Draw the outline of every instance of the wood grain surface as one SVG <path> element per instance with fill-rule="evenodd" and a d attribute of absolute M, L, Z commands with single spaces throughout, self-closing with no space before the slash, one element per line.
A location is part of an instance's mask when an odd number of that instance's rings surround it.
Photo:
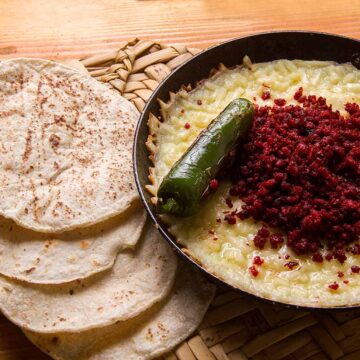
<path fill-rule="evenodd" d="M 234 0 L 66 0 L 0 0 L 0 58 L 7 58 L 23 56 L 49 58 L 81 58 L 88 55 L 101 53 L 116 48 L 121 44 L 134 37 L 157 40 L 163 43 L 178 43 L 200 48 L 204 48 L 227 39 L 257 32 L 288 29 L 313 30 L 336 33 L 360 39 L 360 0 L 304 0 L 300 1 L 280 0 L 256 0 L 252 1 Z M 26 340 L 20 330 L 0 315 L 0 360 L 41 360 L 49 359 Z"/>
<path fill-rule="evenodd" d="M 250 1 L 236 0 L 62 0 L 0 0 L 0 57 L 29 56 L 49 58 L 80 57 L 101 52 L 118 47 L 121 43 L 133 37 L 158 40 L 164 43 L 178 43 L 203 48 L 230 38 L 257 32 L 284 29 L 300 29 L 324 31 L 360 38 L 360 0 L 256 0 Z"/>

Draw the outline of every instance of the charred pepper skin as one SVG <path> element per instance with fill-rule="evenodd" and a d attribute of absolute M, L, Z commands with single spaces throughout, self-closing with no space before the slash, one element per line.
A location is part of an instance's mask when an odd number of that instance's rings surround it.
<path fill-rule="evenodd" d="M 245 136 L 251 125 L 254 114 L 254 108 L 251 102 L 245 99 L 240 98 L 232 101 L 208 126 L 197 138 L 190 147 L 183 155 L 173 166 L 160 185 L 157 196 L 158 197 L 157 210 L 160 214 L 166 213 L 178 216 L 185 217 L 193 215 L 199 210 L 202 199 L 209 185 L 210 180 L 215 178 L 221 166 L 223 160 L 236 145 L 239 139 Z"/>

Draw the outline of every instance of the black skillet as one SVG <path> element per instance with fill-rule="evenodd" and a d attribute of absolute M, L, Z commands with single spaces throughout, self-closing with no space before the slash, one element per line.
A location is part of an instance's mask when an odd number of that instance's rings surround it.
<path fill-rule="evenodd" d="M 234 289 L 243 292 L 242 290 L 233 287 L 209 272 L 184 253 L 157 216 L 155 209 L 150 200 L 150 195 L 144 187 L 148 182 L 148 169 L 152 165 L 148 157 L 149 155 L 145 145 L 148 134 L 147 122 L 150 114 L 159 115 L 158 99 L 169 101 L 169 92 L 176 92 L 184 85 L 190 84 L 194 86 L 197 82 L 208 77 L 211 70 L 215 68 L 221 63 L 231 67 L 241 64 L 244 56 L 248 55 L 253 62 L 264 62 L 279 59 L 328 60 L 335 61 L 339 63 L 351 62 L 360 70 L 360 41 L 358 40 L 330 34 L 314 32 L 292 31 L 278 32 L 263 33 L 235 39 L 210 48 L 198 54 L 182 65 L 169 75 L 157 88 L 149 99 L 137 125 L 133 153 L 135 178 L 140 196 L 148 213 L 162 235 L 176 250 L 182 257 L 217 283 Z M 338 309 L 360 308 L 360 304 L 352 306 L 336 307 Z M 318 309 L 332 309 L 331 307 Z"/>

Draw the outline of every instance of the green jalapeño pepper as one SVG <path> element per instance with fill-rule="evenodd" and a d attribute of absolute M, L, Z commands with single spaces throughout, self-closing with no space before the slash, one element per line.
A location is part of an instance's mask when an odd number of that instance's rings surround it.
<path fill-rule="evenodd" d="M 204 131 L 202 131 L 195 141 L 177 162 L 173 166 L 160 185 L 157 196 L 158 197 L 157 210 L 160 213 L 167 213 L 185 217 L 195 214 L 200 208 L 201 201 L 209 186 L 210 181 L 215 178 L 220 168 L 223 161 L 232 149 L 236 146 L 239 138 L 244 136 L 249 129 L 252 122 L 254 112 L 254 108 L 251 102 L 245 99 L 240 98 L 232 101 L 208 126 Z"/>

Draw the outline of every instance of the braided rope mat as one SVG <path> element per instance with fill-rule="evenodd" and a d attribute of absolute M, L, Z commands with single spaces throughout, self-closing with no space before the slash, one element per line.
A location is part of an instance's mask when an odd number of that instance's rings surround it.
<path fill-rule="evenodd" d="M 329 359 L 360 360 L 360 310 L 336 311 L 307 311 L 261 302 L 249 296 L 219 289 L 201 325 L 196 333 L 162 359 L 169 360 L 323 360 Z M 65 61 L 70 65 L 88 71 L 93 77 L 119 92 L 133 103 L 141 111 L 152 92 L 163 78 L 179 65 L 200 51 L 182 46 L 166 46 L 149 41 L 140 41 L 136 39 L 125 44 L 118 50 L 110 53 L 81 60 Z M 26 359 L 36 360 L 49 359 L 28 343 L 19 330 L 0 315 L 0 360 L 21 360 Z"/>

